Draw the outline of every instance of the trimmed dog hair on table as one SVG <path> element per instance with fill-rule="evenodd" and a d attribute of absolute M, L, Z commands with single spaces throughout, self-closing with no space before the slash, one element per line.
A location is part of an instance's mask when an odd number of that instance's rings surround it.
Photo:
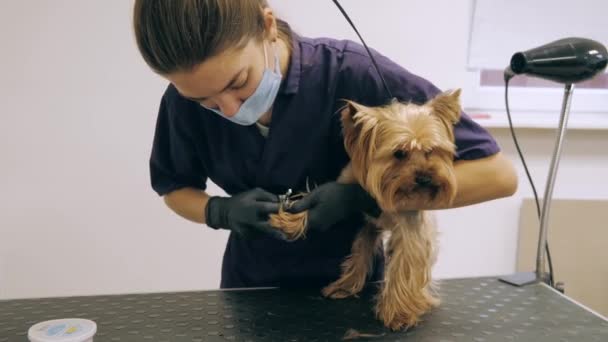
<path fill-rule="evenodd" d="M 363 289 L 367 275 L 371 271 L 373 256 L 381 250 L 383 233 L 387 233 L 384 280 L 376 298 L 375 314 L 392 331 L 414 326 L 420 322 L 422 316 L 440 303 L 436 293 L 437 285 L 432 279 L 432 268 L 435 263 L 438 249 L 435 224 L 431 212 L 417 208 L 437 209 L 449 207 L 456 195 L 457 185 L 453 167 L 455 151 L 453 127 L 460 119 L 460 89 L 441 93 L 423 104 L 405 103 L 394 101 L 386 106 L 368 107 L 349 100 L 341 112 L 345 148 L 350 158 L 350 163 L 345 167 L 337 181 L 343 183 L 358 183 L 376 200 L 382 212 L 377 219 L 366 215 L 366 223 L 355 237 L 350 255 L 343 261 L 341 277 L 321 290 L 327 298 L 344 298 L 355 295 Z M 271 225 L 284 231 L 290 239 L 304 238 L 306 228 L 306 212 L 291 214 L 281 208 L 279 214 L 270 216 Z"/>

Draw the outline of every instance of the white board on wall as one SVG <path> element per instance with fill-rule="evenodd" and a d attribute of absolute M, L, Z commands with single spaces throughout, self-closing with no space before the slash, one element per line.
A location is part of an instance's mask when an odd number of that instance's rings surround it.
<path fill-rule="evenodd" d="M 472 69 L 502 69 L 508 64 L 514 52 L 525 50 L 562 38 L 576 36 L 593 39 L 608 45 L 608 0 L 603 0 L 474 0 L 469 51 L 468 67 Z"/>

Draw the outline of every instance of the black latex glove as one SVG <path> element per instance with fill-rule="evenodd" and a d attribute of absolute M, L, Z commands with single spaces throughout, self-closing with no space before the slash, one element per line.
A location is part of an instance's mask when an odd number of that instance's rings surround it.
<path fill-rule="evenodd" d="M 379 215 L 379 209 L 374 199 L 358 184 L 342 184 L 335 182 L 329 182 L 313 190 L 307 195 L 293 204 L 288 211 L 294 214 L 308 209 L 308 218 L 307 229 L 322 231 L 326 231 L 332 226 L 342 220 L 349 218 L 358 213 L 364 212 L 375 217 Z"/>
<path fill-rule="evenodd" d="M 216 229 L 225 229 L 230 230 L 243 237 L 248 238 L 254 238 L 264 234 L 272 236 L 276 238 L 285 240 L 286 238 L 283 233 L 271 226 L 268 222 L 269 214 L 274 213 L 278 213 L 279 208 L 278 197 L 275 195 L 258 188 L 230 197 L 224 197 L 214 196 L 209 199 L 206 208 L 206 224 L 210 227 Z"/>

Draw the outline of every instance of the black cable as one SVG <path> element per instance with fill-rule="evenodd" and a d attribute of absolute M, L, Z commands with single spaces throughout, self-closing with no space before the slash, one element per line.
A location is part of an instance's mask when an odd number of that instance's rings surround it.
<path fill-rule="evenodd" d="M 509 82 L 513 75 L 505 74 L 505 103 L 508 121 L 513 140 L 518 153 L 523 165 L 534 194 L 538 218 L 540 223 L 541 211 L 537 191 L 520 148 L 513 126 L 511 117 L 510 112 L 508 98 L 508 90 Z M 553 267 L 548 241 L 547 240 L 545 246 L 549 268 L 549 285 L 554 288 Z"/>
<path fill-rule="evenodd" d="M 370 57 L 375 68 L 381 79 L 385 89 L 391 99 L 394 98 L 384 78 L 377 65 L 375 60 L 365 42 L 350 18 L 342 7 L 337 0 L 333 0 L 334 3 L 338 8 L 343 15 L 354 30 L 363 44 L 367 52 Z"/>

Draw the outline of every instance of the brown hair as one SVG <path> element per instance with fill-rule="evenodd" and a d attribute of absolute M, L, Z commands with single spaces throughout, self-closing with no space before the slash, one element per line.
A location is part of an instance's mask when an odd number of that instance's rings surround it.
<path fill-rule="evenodd" d="M 251 39 L 262 39 L 265 29 L 262 9 L 268 7 L 267 0 L 135 0 L 133 18 L 134 32 L 138 48 L 145 61 L 155 72 L 164 75 L 179 71 L 188 71 L 208 58 L 218 54 L 231 47 L 238 48 L 243 46 Z M 279 38 L 291 48 L 291 32 L 287 23 L 277 19 Z"/>

